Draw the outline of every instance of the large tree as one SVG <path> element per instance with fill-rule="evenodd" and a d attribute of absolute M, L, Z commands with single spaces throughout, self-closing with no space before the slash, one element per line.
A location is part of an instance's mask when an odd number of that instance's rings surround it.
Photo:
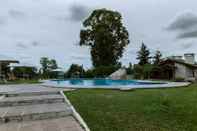
<path fill-rule="evenodd" d="M 50 76 L 50 72 L 54 69 L 57 69 L 58 67 L 57 63 L 55 59 L 50 59 L 46 57 L 42 57 L 40 60 L 41 68 L 42 73 L 41 73 L 44 78 L 48 78 Z"/>
<path fill-rule="evenodd" d="M 41 66 L 43 73 L 46 73 L 48 69 L 48 66 L 50 61 L 47 57 L 43 57 L 40 59 L 40 63 L 42 67 Z"/>
<path fill-rule="evenodd" d="M 119 63 L 118 61 L 122 56 L 125 46 L 129 44 L 129 34 L 127 30 L 123 25 L 122 21 L 122 17 L 120 13 L 118 12 L 105 9 L 98 9 L 93 11 L 91 15 L 83 22 L 84 29 L 81 30 L 80 35 L 80 45 L 83 45 L 90 46 L 91 51 L 91 55 L 93 66 L 96 67 L 103 66 L 116 65 Z"/>
<path fill-rule="evenodd" d="M 150 63 L 150 61 L 149 61 L 151 57 L 150 56 L 150 51 L 149 50 L 143 42 L 140 49 L 137 53 L 138 53 L 137 59 L 139 60 L 139 65 L 151 64 Z"/>
<path fill-rule="evenodd" d="M 49 68 L 52 69 L 57 69 L 58 67 L 57 63 L 55 59 L 51 59 L 49 62 Z"/>

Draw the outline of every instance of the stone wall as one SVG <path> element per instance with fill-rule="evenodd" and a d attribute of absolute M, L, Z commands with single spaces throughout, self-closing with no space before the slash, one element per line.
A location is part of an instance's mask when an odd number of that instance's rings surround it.
<path fill-rule="evenodd" d="M 175 63 L 176 68 L 175 73 L 175 78 L 182 78 L 186 79 L 186 68 L 183 64 Z"/>
<path fill-rule="evenodd" d="M 197 82 L 197 70 L 195 70 L 191 69 L 186 66 L 182 64 L 176 63 L 175 66 L 177 67 L 175 71 L 175 78 L 183 78 L 187 81 L 195 81 L 196 80 Z"/>

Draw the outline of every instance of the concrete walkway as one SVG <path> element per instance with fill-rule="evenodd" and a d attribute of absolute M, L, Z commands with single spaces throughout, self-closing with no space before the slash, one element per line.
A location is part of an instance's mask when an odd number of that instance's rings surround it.
<path fill-rule="evenodd" d="M 4 97 L 0 98 L 0 131 L 83 131 L 83 130 L 79 123 L 75 119 L 73 113 L 69 104 L 65 101 L 63 96 L 58 92 L 63 89 L 45 87 L 35 84 L 25 84 L 21 85 L 0 85 L 0 92 Z"/>

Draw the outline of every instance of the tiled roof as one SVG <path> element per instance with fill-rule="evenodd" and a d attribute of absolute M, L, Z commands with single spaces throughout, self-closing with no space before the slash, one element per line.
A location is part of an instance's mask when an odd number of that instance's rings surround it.
<path fill-rule="evenodd" d="M 195 64 L 186 63 L 186 62 L 182 60 L 178 60 L 167 58 L 169 59 L 164 60 L 167 61 L 172 61 L 177 63 L 182 64 L 189 67 L 193 68 L 197 68 L 197 65 Z"/>

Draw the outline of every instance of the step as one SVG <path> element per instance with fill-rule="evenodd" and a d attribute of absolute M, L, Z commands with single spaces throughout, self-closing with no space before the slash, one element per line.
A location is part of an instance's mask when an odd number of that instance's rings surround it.
<path fill-rule="evenodd" d="M 12 97 L 4 97 L 4 98 L 0 100 L 0 107 L 13 106 L 21 106 L 25 105 L 40 104 L 55 103 L 65 102 L 64 101 L 64 100 L 63 96 L 59 94 L 58 95 L 54 94 L 56 95 L 52 94 L 54 95 L 48 95 L 32 96 L 28 96 Z"/>
<path fill-rule="evenodd" d="M 36 91 L 34 92 L 15 92 L 5 93 L 1 94 L 4 95 L 7 97 L 17 97 L 20 96 L 18 97 L 23 96 L 34 96 L 47 95 L 56 94 L 60 94 L 59 91 Z"/>
<path fill-rule="evenodd" d="M 0 119 L 0 123 L 13 122 L 27 121 L 38 120 L 48 119 L 57 118 L 65 117 L 71 115 L 72 115 L 72 110 L 64 103 L 57 103 L 53 104 L 42 104 L 34 105 L 24 106 L 6 107 L 0 108 L 0 115 L 1 115 Z"/>

